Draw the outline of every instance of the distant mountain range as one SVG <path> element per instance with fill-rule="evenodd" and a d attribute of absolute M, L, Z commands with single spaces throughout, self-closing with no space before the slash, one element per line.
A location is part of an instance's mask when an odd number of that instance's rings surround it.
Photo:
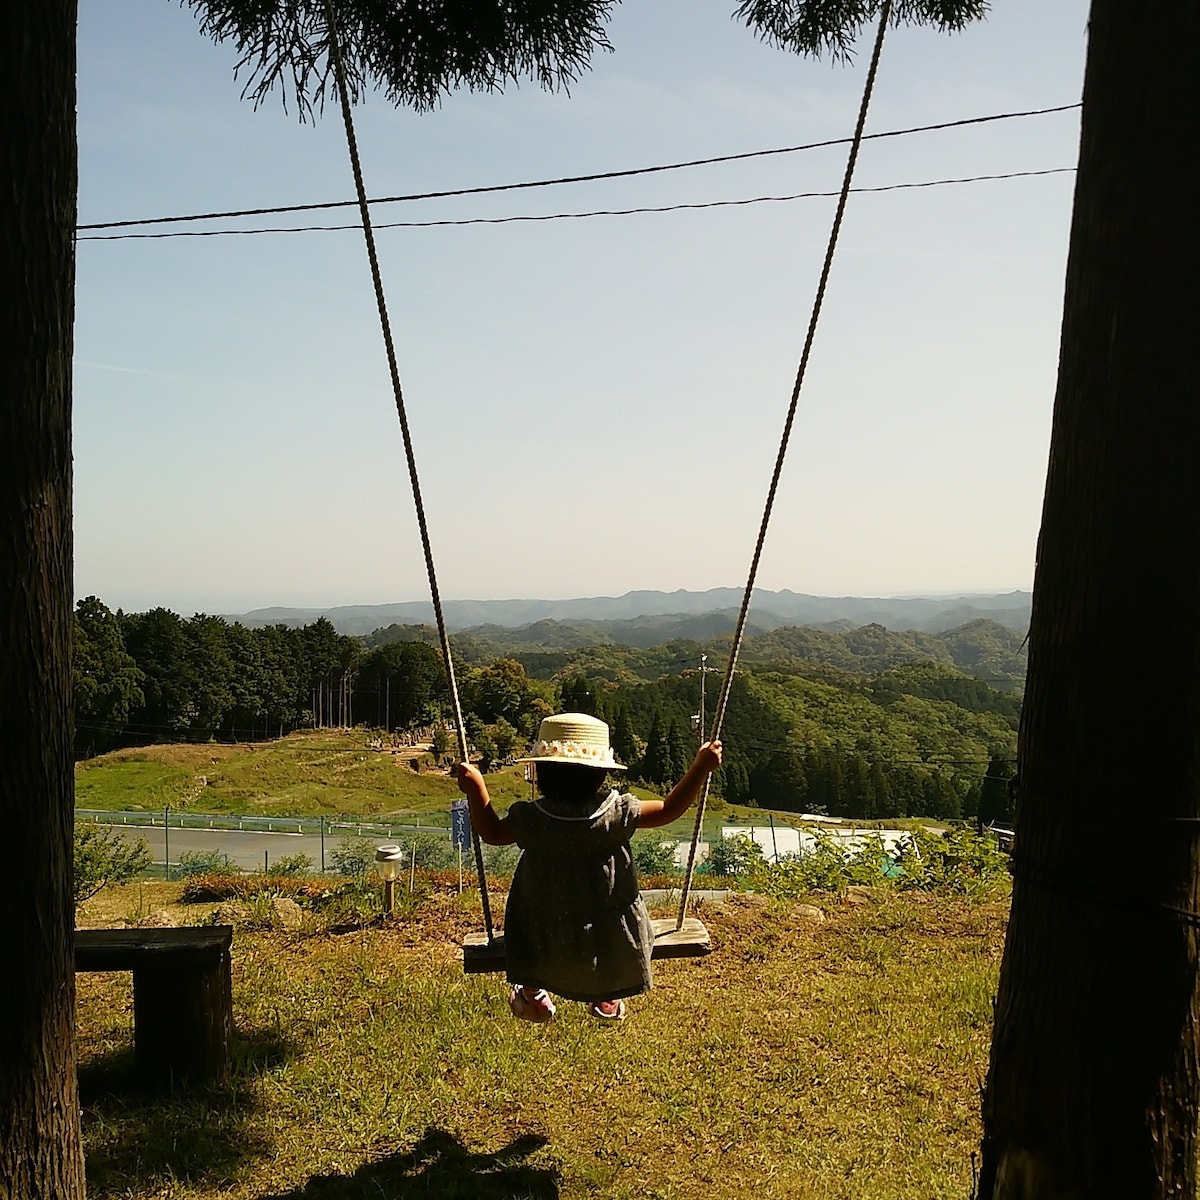
<path fill-rule="evenodd" d="M 718 588 L 705 591 L 632 591 L 618 597 L 597 597 L 557 600 L 521 599 L 442 602 L 447 625 L 457 631 L 520 629 L 541 623 L 563 623 L 589 627 L 596 640 L 648 645 L 678 637 L 703 638 L 732 629 L 743 595 L 739 588 Z M 1002 594 L 877 598 L 812 596 L 793 592 L 755 589 L 749 618 L 756 633 L 787 626 L 802 626 L 837 631 L 875 624 L 894 630 L 914 630 L 937 633 L 980 619 L 991 620 L 1024 634 L 1030 621 L 1031 592 L 1019 591 Z M 251 627 L 276 624 L 301 626 L 326 616 L 340 633 L 361 637 L 392 625 L 419 625 L 433 622 L 432 606 L 427 600 L 401 603 L 305 609 L 281 607 L 264 608 L 228 617 Z M 548 635 L 554 625 L 541 626 Z"/>

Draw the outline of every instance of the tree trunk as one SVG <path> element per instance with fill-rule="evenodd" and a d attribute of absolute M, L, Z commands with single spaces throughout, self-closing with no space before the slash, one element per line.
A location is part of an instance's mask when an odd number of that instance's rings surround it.
<path fill-rule="evenodd" d="M 1034 594 L 1028 680 L 1020 737 L 1014 896 L 997 1002 L 991 1062 L 983 1108 L 984 1135 L 979 1195 L 985 1200 L 1188 1198 L 1196 1196 L 1197 1074 L 1197 931 L 1200 810 L 1200 394 L 1196 376 L 1200 238 L 1195 196 L 1196 163 L 1200 161 L 1200 5 L 1194 0 L 1094 0 L 1091 15 L 1080 156 L 1065 294 L 1059 378 Z"/>
<path fill-rule="evenodd" d="M 0 1197 L 4 1200 L 78 1200 L 84 1193 L 74 1050 L 72 851 L 73 794 L 70 665 L 72 571 L 70 411 L 76 185 L 75 100 L 75 0 L 11 0 L 0 23 L 0 113 L 0 273 L 5 294 L 0 310 L 0 722 L 5 746 L 0 782 L 0 877 L 5 883 L 5 973 L 0 995 Z"/>

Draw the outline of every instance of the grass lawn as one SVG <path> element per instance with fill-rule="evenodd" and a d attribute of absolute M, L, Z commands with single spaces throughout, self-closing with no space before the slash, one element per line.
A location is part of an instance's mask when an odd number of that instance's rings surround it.
<path fill-rule="evenodd" d="M 221 1093 L 143 1098 L 129 1087 L 133 1003 L 127 975 L 78 976 L 81 1077 L 90 1197 L 130 1200 L 346 1200 L 417 1197 L 705 1198 L 927 1200 L 967 1196 L 1007 903 L 887 892 L 867 899 L 811 898 L 828 916 L 819 924 L 798 904 L 735 894 L 725 906 L 703 909 L 715 950 L 705 959 L 656 964 L 655 990 L 633 1002 L 623 1025 L 601 1025 L 567 1002 L 546 1027 L 518 1023 L 508 1016 L 501 977 L 462 975 L 457 944 L 480 921 L 477 896 L 428 893 L 387 924 L 336 934 L 315 925 L 294 932 L 238 930 L 234 940 L 235 1080 Z M 212 906 L 174 906 L 178 885 L 138 884 L 103 892 L 84 909 L 86 919 L 117 923 L 165 906 L 180 923 L 204 920 Z"/>

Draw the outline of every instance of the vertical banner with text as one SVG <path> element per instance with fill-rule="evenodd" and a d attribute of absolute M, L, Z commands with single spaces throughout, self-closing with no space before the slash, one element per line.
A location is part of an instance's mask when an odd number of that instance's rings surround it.
<path fill-rule="evenodd" d="M 451 839 L 454 846 L 463 850 L 469 850 L 471 846 L 471 836 L 468 803 L 465 798 L 454 800 L 451 805 Z"/>

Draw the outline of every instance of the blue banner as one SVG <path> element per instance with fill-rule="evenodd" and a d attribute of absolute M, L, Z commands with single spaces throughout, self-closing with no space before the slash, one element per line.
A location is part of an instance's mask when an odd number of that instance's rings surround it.
<path fill-rule="evenodd" d="M 471 848 L 471 833 L 468 803 L 465 798 L 452 801 L 451 807 L 451 839 L 453 845 L 465 851 Z"/>

